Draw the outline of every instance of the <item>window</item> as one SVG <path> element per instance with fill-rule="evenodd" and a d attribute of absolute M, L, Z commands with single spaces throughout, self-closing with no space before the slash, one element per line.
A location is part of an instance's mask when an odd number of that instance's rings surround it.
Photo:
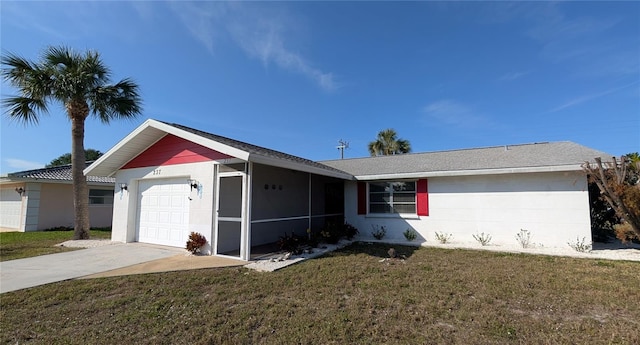
<path fill-rule="evenodd" d="M 114 194 L 113 190 L 90 189 L 89 194 L 89 205 L 113 205 Z"/>
<path fill-rule="evenodd" d="M 369 182 L 369 213 L 382 213 L 411 214 L 416 214 L 416 181 L 395 181 L 393 182 Z"/>

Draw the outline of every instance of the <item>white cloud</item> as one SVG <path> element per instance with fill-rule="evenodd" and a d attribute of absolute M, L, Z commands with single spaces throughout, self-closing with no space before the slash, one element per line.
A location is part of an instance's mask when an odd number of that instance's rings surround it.
<path fill-rule="evenodd" d="M 567 108 L 571 107 L 602 97 L 616 92 L 623 89 L 636 85 L 640 82 L 636 81 L 635 82 L 621 86 L 613 88 L 597 93 L 590 94 L 576 97 L 548 111 L 550 112 L 557 112 Z"/>
<path fill-rule="evenodd" d="M 313 81 L 324 90 L 333 91 L 339 87 L 333 74 L 315 67 L 301 54 L 291 49 L 287 43 L 291 28 L 296 28 L 299 23 L 290 24 L 294 21 L 286 11 L 271 9 L 266 13 L 264 8 L 256 9 L 241 3 L 229 3 L 207 2 L 187 3 L 179 2 L 171 5 L 191 34 L 213 54 L 216 42 L 227 35 L 250 57 L 260 60 L 267 69 L 272 63 L 279 68 L 301 75 Z"/>
<path fill-rule="evenodd" d="M 440 100 L 427 105 L 423 109 L 423 113 L 430 118 L 446 124 L 462 127 L 469 127 L 484 124 L 487 122 L 483 117 L 477 114 L 470 108 L 458 102 L 450 100 Z"/>
<path fill-rule="evenodd" d="M 26 170 L 39 169 L 44 167 L 44 164 L 36 162 L 28 161 L 20 159 L 10 158 L 6 158 L 5 161 L 7 163 L 8 167 L 12 169 L 12 171 L 22 171 Z"/>
<path fill-rule="evenodd" d="M 499 78 L 499 80 L 504 81 L 513 81 L 517 79 L 521 78 L 529 74 L 531 72 L 529 71 L 520 71 L 516 72 L 513 72 L 507 73 Z"/>

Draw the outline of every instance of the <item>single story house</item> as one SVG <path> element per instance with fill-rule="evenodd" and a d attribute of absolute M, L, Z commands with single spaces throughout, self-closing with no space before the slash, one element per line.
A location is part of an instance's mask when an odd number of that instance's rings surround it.
<path fill-rule="evenodd" d="M 199 232 L 208 239 L 208 254 L 231 256 L 249 260 L 252 248 L 276 241 L 286 233 L 304 234 L 307 229 L 320 230 L 329 219 L 345 220 L 360 230 L 357 239 L 371 240 L 373 229 L 385 228 L 387 240 L 403 240 L 403 232 L 410 227 L 417 233 L 419 242 L 434 241 L 435 232 L 450 233 L 457 242 L 475 242 L 472 235 L 484 232 L 491 235 L 495 244 L 516 244 L 515 236 L 521 228 L 530 230 L 534 241 L 546 246 L 566 246 L 567 242 L 578 237 L 591 238 L 587 179 L 579 167 L 583 162 L 607 154 L 569 142 L 544 143 L 316 162 L 183 126 L 149 119 L 84 170 L 86 175 L 114 177 L 116 182 L 113 210 L 112 241 L 141 242 L 180 247 L 184 247 L 190 232 Z"/>
<path fill-rule="evenodd" d="M 61 227 L 74 228 L 74 210 L 71 165 L 64 165 L 55 167 L 16 172 L 0 177 L 0 231 L 17 231 L 21 232 L 42 230 Z M 88 176 L 90 221 L 92 227 L 110 227 L 113 213 L 114 179 L 110 177 L 96 176 Z"/>

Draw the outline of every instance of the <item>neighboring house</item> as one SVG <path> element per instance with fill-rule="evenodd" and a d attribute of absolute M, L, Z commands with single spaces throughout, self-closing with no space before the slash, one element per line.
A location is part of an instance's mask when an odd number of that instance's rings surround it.
<path fill-rule="evenodd" d="M 74 227 L 74 212 L 72 174 L 70 165 L 62 166 L 10 173 L 5 176 L 0 177 L 0 231 L 34 231 L 62 227 Z M 114 179 L 106 177 L 88 176 L 90 221 L 92 227 L 110 227 L 113 212 Z"/>
<path fill-rule="evenodd" d="M 316 162 L 175 124 L 147 120 L 85 170 L 85 174 L 114 177 L 116 181 L 116 196 L 114 200 L 112 241 L 141 242 L 180 247 L 184 247 L 190 231 L 203 234 L 209 242 L 208 253 L 249 259 L 253 247 L 274 242 L 286 233 L 304 234 L 306 229 L 320 230 L 327 220 L 345 220 L 360 229 L 359 239 L 370 240 L 373 227 L 385 226 L 387 233 L 385 239 L 401 241 L 406 228 L 414 228 L 420 241 L 434 241 L 434 232 L 451 233 L 458 242 L 473 242 L 473 234 L 484 232 L 492 235 L 496 244 L 516 244 L 515 235 L 521 228 L 531 231 L 533 241 L 550 247 L 563 246 L 576 237 L 590 238 L 589 204 L 586 178 L 580 167 L 580 163 L 606 154 L 570 142 L 544 143 L 428 153 Z"/>

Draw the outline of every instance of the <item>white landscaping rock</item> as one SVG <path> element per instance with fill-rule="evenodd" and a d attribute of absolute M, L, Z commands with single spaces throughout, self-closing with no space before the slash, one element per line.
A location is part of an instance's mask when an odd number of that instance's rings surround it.
<path fill-rule="evenodd" d="M 336 244 L 324 244 L 319 248 L 313 248 L 313 251 L 310 253 L 306 251 L 299 255 L 291 255 L 291 253 L 281 254 L 283 253 L 277 254 L 254 261 L 244 266 L 247 268 L 263 272 L 272 272 L 277 270 L 294 264 L 302 261 L 320 256 L 332 251 L 342 248 L 352 243 L 352 241 L 342 240 Z"/>

